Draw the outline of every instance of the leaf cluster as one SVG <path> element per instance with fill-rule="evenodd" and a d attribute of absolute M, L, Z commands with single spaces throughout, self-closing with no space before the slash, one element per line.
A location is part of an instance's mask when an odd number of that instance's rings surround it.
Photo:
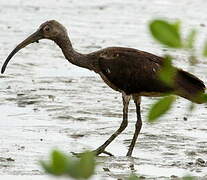
<path fill-rule="evenodd" d="M 188 54 L 190 54 L 189 58 L 189 62 L 191 65 L 195 65 L 197 63 L 197 59 L 195 53 L 194 55 L 194 50 L 196 35 L 197 34 L 195 28 L 190 31 L 185 39 L 182 37 L 180 25 L 181 23 L 178 21 L 174 23 L 161 19 L 155 19 L 149 23 L 149 29 L 153 38 L 161 44 L 168 47 L 168 48 L 172 48 L 189 51 L 188 52 Z M 153 105 L 152 106 L 149 112 L 148 116 L 148 120 L 149 122 L 153 122 L 166 113 L 172 106 L 175 100 L 175 96 L 169 95 L 171 96 L 164 97 L 162 98 Z M 164 64 L 160 71 L 158 75 L 161 81 L 162 80 L 166 85 L 170 86 L 173 86 L 175 77 L 177 72 L 173 65 L 172 64 L 173 57 L 170 55 L 165 55 L 164 58 L 165 59 Z M 198 98 L 200 102 L 207 102 L 207 95 L 203 93 L 204 94 L 198 94 L 197 97 Z M 207 40 L 204 46 L 203 51 L 202 53 L 204 57 L 207 57 Z"/>
<path fill-rule="evenodd" d="M 52 151 L 49 162 L 41 161 L 41 165 L 46 172 L 53 175 L 58 176 L 67 176 L 71 177 L 75 179 L 89 179 L 94 173 L 95 167 L 96 165 L 95 160 L 95 156 L 93 152 L 88 152 L 90 151 L 85 152 L 80 155 L 80 158 L 69 156 L 57 150 L 53 150 L 55 151 Z"/>

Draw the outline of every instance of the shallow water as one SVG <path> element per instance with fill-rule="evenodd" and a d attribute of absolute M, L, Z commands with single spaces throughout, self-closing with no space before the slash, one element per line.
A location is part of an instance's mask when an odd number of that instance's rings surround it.
<path fill-rule="evenodd" d="M 1 86 L 0 91 L 0 111 L 1 115 L 0 126 L 0 175 L 39 175 L 44 174 L 38 164 L 39 159 L 47 157 L 49 151 L 54 147 L 62 149 L 66 152 L 79 152 L 86 149 L 93 149 L 102 144 L 119 126 L 122 116 L 122 104 L 120 94 L 107 87 L 95 73 L 76 67 L 64 60 L 61 52 L 55 44 L 49 41 L 44 40 L 37 44 L 33 44 L 18 53 L 11 61 L 4 75 L 0 75 Z M 156 17 L 166 17 L 173 20 L 178 19 L 183 20 L 184 35 L 189 28 L 195 28 L 199 30 L 198 48 L 200 48 L 206 34 L 206 12 L 207 2 L 203 0 L 194 1 L 184 0 L 155 0 L 151 2 L 144 0 L 123 1 L 119 0 L 109 1 L 110 0 L 100 1 L 91 0 L 86 2 L 74 0 L 62 1 L 58 0 L 30 1 L 16 0 L 10 1 L 0 0 L 0 21 L 0 55 L 2 64 L 14 46 L 35 30 L 43 22 L 49 19 L 55 19 L 61 22 L 68 28 L 71 40 L 78 51 L 85 53 L 109 46 L 124 46 L 136 48 L 161 55 L 169 50 L 162 48 L 150 38 L 147 28 L 148 21 Z M 117 157 L 100 157 L 96 160 L 100 163 L 94 179 L 116 179 L 126 177 L 129 173 L 134 172 L 148 179 L 162 179 L 189 174 L 195 175 L 201 179 L 207 179 L 207 163 L 203 164 L 196 163 L 199 157 L 207 162 L 207 145 L 206 134 L 207 130 L 206 111 L 207 105 L 199 105 L 194 113 L 184 120 L 189 102 L 183 99 L 178 99 L 173 110 L 163 117 L 159 123 L 151 125 L 146 122 L 146 114 L 150 106 L 156 99 L 150 98 L 142 98 L 142 115 L 144 124 L 133 154 L 134 158 L 125 157 L 126 152 L 134 131 L 134 125 L 136 116 L 134 105 L 131 101 L 129 113 L 129 127 L 107 148 Z M 201 59 L 195 67 L 195 74 L 206 82 L 206 59 Z M 186 53 L 173 52 L 178 59 L 175 63 L 184 69 L 188 68 Z M 110 170 L 105 172 L 103 167 Z M 133 163 L 135 169 L 130 168 Z"/>

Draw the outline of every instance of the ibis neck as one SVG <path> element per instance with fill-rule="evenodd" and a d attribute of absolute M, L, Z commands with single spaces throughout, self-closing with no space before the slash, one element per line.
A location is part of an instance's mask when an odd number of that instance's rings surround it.
<path fill-rule="evenodd" d="M 64 36 L 66 37 L 62 37 L 55 40 L 56 44 L 60 47 L 66 59 L 73 64 L 80 67 L 86 68 L 91 70 L 91 66 L 89 61 L 86 55 L 79 53 L 73 49 L 71 42 L 68 36 Z"/>

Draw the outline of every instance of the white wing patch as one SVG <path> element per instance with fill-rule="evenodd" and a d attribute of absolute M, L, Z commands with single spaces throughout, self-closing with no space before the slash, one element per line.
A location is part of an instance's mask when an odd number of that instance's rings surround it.
<path fill-rule="evenodd" d="M 107 68 L 106 72 L 108 73 L 112 73 L 111 72 L 109 68 Z"/>

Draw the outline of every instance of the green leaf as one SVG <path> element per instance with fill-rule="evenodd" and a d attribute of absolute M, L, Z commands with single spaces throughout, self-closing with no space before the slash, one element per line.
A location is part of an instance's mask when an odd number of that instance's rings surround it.
<path fill-rule="evenodd" d="M 68 156 L 61 152 L 56 150 L 54 150 L 51 154 L 51 159 L 49 163 L 47 163 L 43 161 L 40 162 L 44 170 L 49 173 L 55 175 L 59 176 L 65 174 L 69 166 L 70 162 L 70 160 Z"/>
<path fill-rule="evenodd" d="M 56 150 L 55 149 L 52 153 L 52 166 L 54 170 L 54 173 L 58 175 L 60 175 L 64 174 L 67 170 L 68 166 L 70 162 L 69 158 L 68 157 L 68 156 L 61 152 Z"/>
<path fill-rule="evenodd" d="M 203 54 L 204 57 L 207 57 L 207 40 L 204 45 Z"/>
<path fill-rule="evenodd" d="M 160 20 L 158 19 L 151 22 L 150 21 L 149 28 L 151 33 L 154 38 L 162 44 L 172 48 L 182 48 L 182 42 L 180 32 L 180 26 L 178 22 L 173 24 L 170 23 L 164 20 Z"/>
<path fill-rule="evenodd" d="M 201 103 L 207 103 L 207 94 L 206 93 L 202 93 L 200 94 L 199 94 L 195 97 L 196 101 L 200 102 Z"/>
<path fill-rule="evenodd" d="M 158 118 L 167 112 L 171 107 L 176 98 L 175 96 L 172 95 L 164 97 L 155 103 L 151 108 L 148 115 L 148 122 L 153 122 Z"/>
<path fill-rule="evenodd" d="M 94 174 L 95 166 L 95 156 L 93 152 L 86 152 L 82 154 L 80 160 L 78 169 L 79 168 L 81 170 L 80 173 L 80 177 L 86 179 L 87 179 L 93 175 Z"/>
<path fill-rule="evenodd" d="M 78 159 L 75 160 L 75 158 L 70 164 L 70 166 L 69 166 L 67 171 L 66 174 L 67 175 L 75 179 L 81 179 L 81 174 L 79 173 L 83 170 L 79 168 L 80 164 L 79 166 L 80 160 Z"/>
<path fill-rule="evenodd" d="M 188 35 L 187 37 L 186 44 L 185 46 L 187 47 L 185 48 L 192 49 L 194 46 L 196 34 L 196 30 L 194 29 L 192 29 Z"/>
<path fill-rule="evenodd" d="M 64 174 L 67 170 L 70 163 L 69 157 L 63 153 L 59 151 L 55 150 L 52 152 L 52 156 L 51 158 L 52 160 L 51 165 L 54 170 L 54 174 L 60 175 Z"/>
<path fill-rule="evenodd" d="M 50 164 L 47 163 L 43 161 L 40 161 L 40 164 L 45 171 L 46 172 L 49 174 L 53 174 L 53 170 L 50 165 Z"/>
<path fill-rule="evenodd" d="M 128 180 L 137 180 L 141 179 L 137 176 L 133 174 L 129 176 L 131 177 L 128 178 Z"/>
<path fill-rule="evenodd" d="M 166 85 L 170 86 L 170 87 L 174 85 L 174 81 L 177 70 L 172 66 L 172 57 L 168 55 L 167 55 L 163 58 L 165 59 L 164 62 L 163 66 L 162 66 L 160 71 L 159 71 L 158 75 L 161 81 L 162 80 L 165 84 L 166 82 Z"/>
<path fill-rule="evenodd" d="M 186 176 L 181 179 L 185 180 L 196 180 L 195 177 L 190 176 Z"/>
<path fill-rule="evenodd" d="M 180 32 L 181 23 L 182 22 L 178 20 L 176 21 L 170 25 L 174 26 L 175 30 L 178 32 Z"/>
<path fill-rule="evenodd" d="M 207 100 L 207 94 L 203 93 L 201 97 L 203 102 L 205 102 L 206 104 Z"/>

